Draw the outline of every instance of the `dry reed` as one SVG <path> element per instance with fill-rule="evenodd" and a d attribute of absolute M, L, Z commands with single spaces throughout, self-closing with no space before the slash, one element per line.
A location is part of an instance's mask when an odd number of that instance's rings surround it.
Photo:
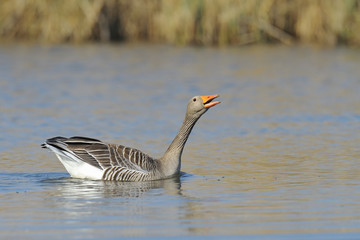
<path fill-rule="evenodd" d="M 335 46 L 339 43 L 360 46 L 360 0 L 135 0 L 38 0 L 1 0 L 0 5 L 0 40 L 27 40 L 56 43 L 61 42 L 106 41 L 146 41 L 182 44 L 217 45 L 239 45 L 251 43 L 280 41 L 285 44 L 291 44 L 295 42 L 313 43 L 322 45 Z"/>

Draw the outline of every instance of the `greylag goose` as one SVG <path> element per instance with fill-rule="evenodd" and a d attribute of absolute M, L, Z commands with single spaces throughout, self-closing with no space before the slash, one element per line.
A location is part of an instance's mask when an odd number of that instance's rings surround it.
<path fill-rule="evenodd" d="M 136 149 L 114 144 L 108 144 L 96 139 L 76 136 L 68 138 L 62 137 L 56 137 L 45 140 L 47 141 L 41 147 L 50 149 L 58 158 L 72 177 L 77 178 L 82 178 L 94 180 L 135 181 L 145 181 L 163 179 L 176 175 L 180 172 L 182 152 L 190 133 L 198 119 L 210 108 L 220 103 L 217 101 L 212 101 L 220 95 L 212 95 L 208 96 L 196 96 L 190 99 L 188 103 L 185 118 L 179 131 L 165 153 L 161 158 L 155 159 Z"/>

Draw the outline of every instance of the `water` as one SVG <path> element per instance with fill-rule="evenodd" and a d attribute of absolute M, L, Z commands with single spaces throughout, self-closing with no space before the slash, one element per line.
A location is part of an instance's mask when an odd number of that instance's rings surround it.
<path fill-rule="evenodd" d="M 346 48 L 322 49 L 302 47 L 261 46 L 241 48 L 214 49 L 206 48 L 182 48 L 154 45 L 91 45 L 69 46 L 31 46 L 30 45 L 0 45 L 0 239 L 20 238 L 33 239 L 91 239 L 128 237 L 132 236 L 152 238 L 167 237 L 202 239 L 206 236 L 210 238 L 257 239 L 358 239 L 360 235 L 360 97 L 360 51 Z M 82 135 L 138 148 L 153 156 L 161 156 L 181 125 L 188 99 L 195 95 L 205 95 L 219 93 L 222 103 L 209 110 L 197 123 L 184 150 L 181 176 L 172 179 L 141 183 L 129 183 L 90 181 L 71 178 L 52 153 L 40 148 L 40 144 L 48 137 Z"/>

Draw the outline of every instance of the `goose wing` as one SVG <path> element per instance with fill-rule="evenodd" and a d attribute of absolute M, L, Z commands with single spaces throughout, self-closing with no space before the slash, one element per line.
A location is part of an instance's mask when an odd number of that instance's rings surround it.
<path fill-rule="evenodd" d="M 43 147 L 47 144 L 57 148 L 59 150 L 75 156 L 82 161 L 102 170 L 111 169 L 121 171 L 136 171 L 144 173 L 151 171 L 156 167 L 155 161 L 147 155 L 136 149 L 114 144 L 108 144 L 96 139 L 76 136 L 70 138 L 58 137 L 52 138 L 47 140 Z"/>

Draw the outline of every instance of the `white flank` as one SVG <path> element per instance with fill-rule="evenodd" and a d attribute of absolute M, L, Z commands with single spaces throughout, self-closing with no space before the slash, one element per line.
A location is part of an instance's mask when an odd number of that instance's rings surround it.
<path fill-rule="evenodd" d="M 103 170 L 95 167 L 89 164 L 84 162 L 75 156 L 67 152 L 62 151 L 50 145 L 46 144 L 47 148 L 48 148 L 54 152 L 60 161 L 64 166 L 65 168 L 72 177 L 77 178 L 96 180 L 101 180 L 103 175 Z"/>

